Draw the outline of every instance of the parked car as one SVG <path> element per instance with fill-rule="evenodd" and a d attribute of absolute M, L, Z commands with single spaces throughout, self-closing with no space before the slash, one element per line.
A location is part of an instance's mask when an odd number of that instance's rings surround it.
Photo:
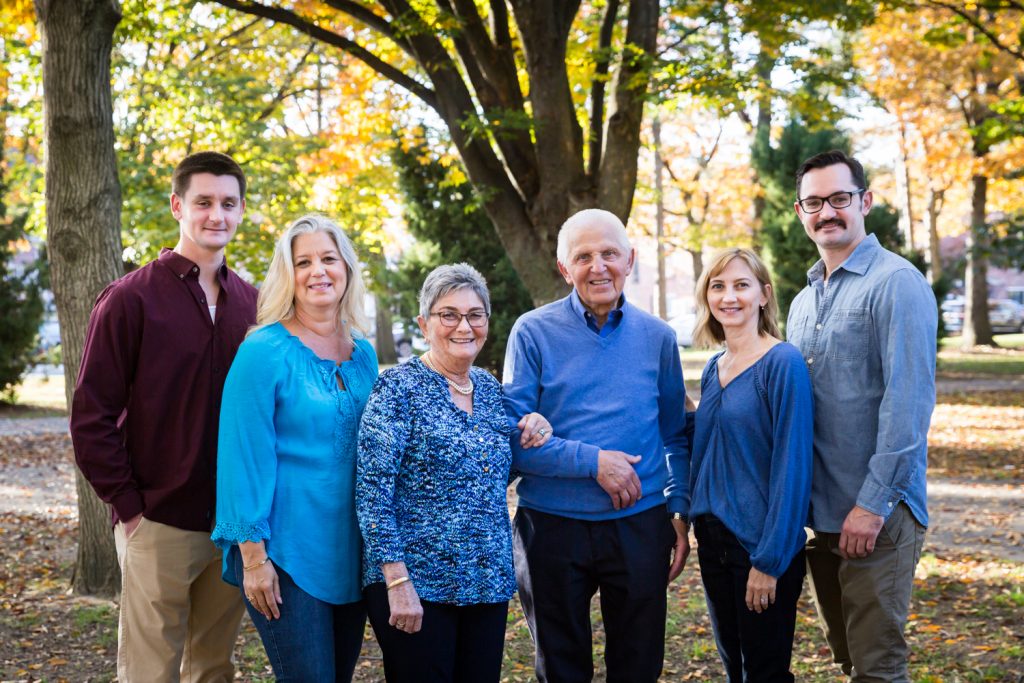
<path fill-rule="evenodd" d="M 693 332 L 696 321 L 696 314 L 693 312 L 687 312 L 667 321 L 667 324 L 672 328 L 676 335 L 677 345 L 681 347 L 691 347 L 693 344 Z"/>
<path fill-rule="evenodd" d="M 1005 299 L 988 300 L 988 312 L 990 324 L 994 333 L 1011 333 L 1024 332 L 1024 309 L 1013 300 Z M 947 332 L 951 334 L 958 334 L 962 331 L 965 305 L 963 297 L 957 297 L 943 302 L 941 306 L 944 325 Z"/>

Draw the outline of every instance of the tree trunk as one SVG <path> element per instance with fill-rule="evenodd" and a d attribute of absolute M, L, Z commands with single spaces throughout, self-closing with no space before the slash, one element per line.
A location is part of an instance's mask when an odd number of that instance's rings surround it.
<path fill-rule="evenodd" d="M 378 362 L 382 365 L 392 365 L 397 364 L 397 355 L 393 336 L 391 311 L 383 297 L 376 295 L 375 300 L 376 315 L 375 320 Z"/>
<path fill-rule="evenodd" d="M 907 125 L 901 116 L 899 122 L 899 135 L 900 163 L 902 167 L 902 190 L 903 210 L 901 218 L 903 222 L 904 233 L 907 241 L 907 247 L 912 250 L 916 248 L 915 240 L 911 177 L 909 166 L 909 149 Z"/>
<path fill-rule="evenodd" d="M 927 213 L 928 229 L 929 279 L 932 285 L 942 277 L 943 269 L 941 261 L 940 241 L 938 233 L 938 219 L 944 199 L 944 190 L 938 190 L 930 189 L 929 194 Z"/>
<path fill-rule="evenodd" d="M 122 15 L 117 0 L 34 0 L 42 34 L 43 64 L 47 238 L 54 296 L 60 322 L 67 399 L 69 407 L 80 364 L 87 325 L 94 301 L 101 289 L 122 273 L 120 230 L 121 195 L 115 154 L 110 81 L 113 32 Z M 108 510 L 77 470 L 76 483 L 79 505 L 79 549 L 72 582 L 75 593 L 110 596 L 118 589 L 120 582 Z"/>
<path fill-rule="evenodd" d="M 973 178 L 972 213 L 971 227 L 967 243 L 967 260 L 965 282 L 965 305 L 962 338 L 962 346 L 967 347 L 978 345 L 995 345 L 988 316 L 987 256 L 990 248 L 990 239 L 986 224 L 987 177 L 976 174 Z"/>
<path fill-rule="evenodd" d="M 656 215 L 656 242 L 658 285 L 658 314 L 663 320 L 667 320 L 667 288 L 665 242 L 665 220 L 663 185 L 663 161 L 660 150 L 661 136 L 661 124 L 659 116 L 655 115 L 652 124 L 652 132 L 654 151 L 654 168 Z"/>
<path fill-rule="evenodd" d="M 691 256 L 692 260 L 692 266 L 694 282 L 695 283 L 699 280 L 703 272 L 703 254 L 701 249 L 687 249 Z"/>

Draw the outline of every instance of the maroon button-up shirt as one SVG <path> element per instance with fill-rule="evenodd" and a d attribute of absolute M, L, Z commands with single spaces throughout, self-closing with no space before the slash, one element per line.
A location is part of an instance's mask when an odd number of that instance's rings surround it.
<path fill-rule="evenodd" d="M 200 269 L 190 260 L 166 248 L 158 259 L 110 284 L 98 297 L 90 321 L 70 417 L 70 427 L 77 463 L 101 499 L 112 505 L 114 523 L 143 513 L 145 518 L 186 530 L 210 531 L 215 508 L 216 458 L 221 397 L 226 374 L 247 329 L 254 323 L 257 291 L 222 264 L 218 271 L 220 290 L 214 323 L 198 278 Z"/>

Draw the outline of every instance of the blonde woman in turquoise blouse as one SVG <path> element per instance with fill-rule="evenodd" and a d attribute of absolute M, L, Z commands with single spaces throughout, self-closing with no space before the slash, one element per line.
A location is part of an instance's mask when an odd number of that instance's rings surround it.
<path fill-rule="evenodd" d="M 240 587 L 249 612 L 259 632 L 278 681 L 350 681 L 360 650 L 366 618 L 360 590 L 361 539 L 355 512 L 354 489 L 358 424 L 378 370 L 376 352 L 363 336 L 368 324 L 362 308 L 364 296 L 360 265 L 351 244 L 337 225 L 322 216 L 306 215 L 291 225 L 279 242 L 258 299 L 257 324 L 240 348 L 226 380 L 221 413 L 218 466 L 216 527 L 212 539 L 225 550 L 223 579 Z"/>

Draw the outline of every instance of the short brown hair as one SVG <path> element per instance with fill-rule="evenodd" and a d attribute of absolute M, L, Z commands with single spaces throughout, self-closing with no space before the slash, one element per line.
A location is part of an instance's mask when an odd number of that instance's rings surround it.
<path fill-rule="evenodd" d="M 817 154 L 804 161 L 797 171 L 796 176 L 796 194 L 798 201 L 800 197 L 800 190 L 803 176 L 810 171 L 840 164 L 846 165 L 850 171 L 852 179 L 857 188 L 863 190 L 867 189 L 866 175 L 862 164 L 856 159 L 839 150 L 832 150 Z"/>
<path fill-rule="evenodd" d="M 203 151 L 189 155 L 178 164 L 172 175 L 172 192 L 179 197 L 184 197 L 189 187 L 191 176 L 200 173 L 208 173 L 218 176 L 230 175 L 236 178 L 239 185 L 240 199 L 245 199 L 246 181 L 244 173 L 239 165 L 228 155 L 213 151 Z"/>
<path fill-rule="evenodd" d="M 781 333 L 777 324 L 778 306 L 770 274 L 764 263 L 753 251 L 743 248 L 731 248 L 719 253 L 702 273 L 696 288 L 696 299 L 697 319 L 693 336 L 694 346 L 707 348 L 719 345 L 725 341 L 724 329 L 711 313 L 707 297 L 711 279 L 719 275 L 733 259 L 740 258 L 746 263 L 757 279 L 763 292 L 767 288 L 771 288 L 767 296 L 768 300 L 762 308 L 759 315 L 758 332 L 761 336 L 769 335 L 781 339 Z"/>

